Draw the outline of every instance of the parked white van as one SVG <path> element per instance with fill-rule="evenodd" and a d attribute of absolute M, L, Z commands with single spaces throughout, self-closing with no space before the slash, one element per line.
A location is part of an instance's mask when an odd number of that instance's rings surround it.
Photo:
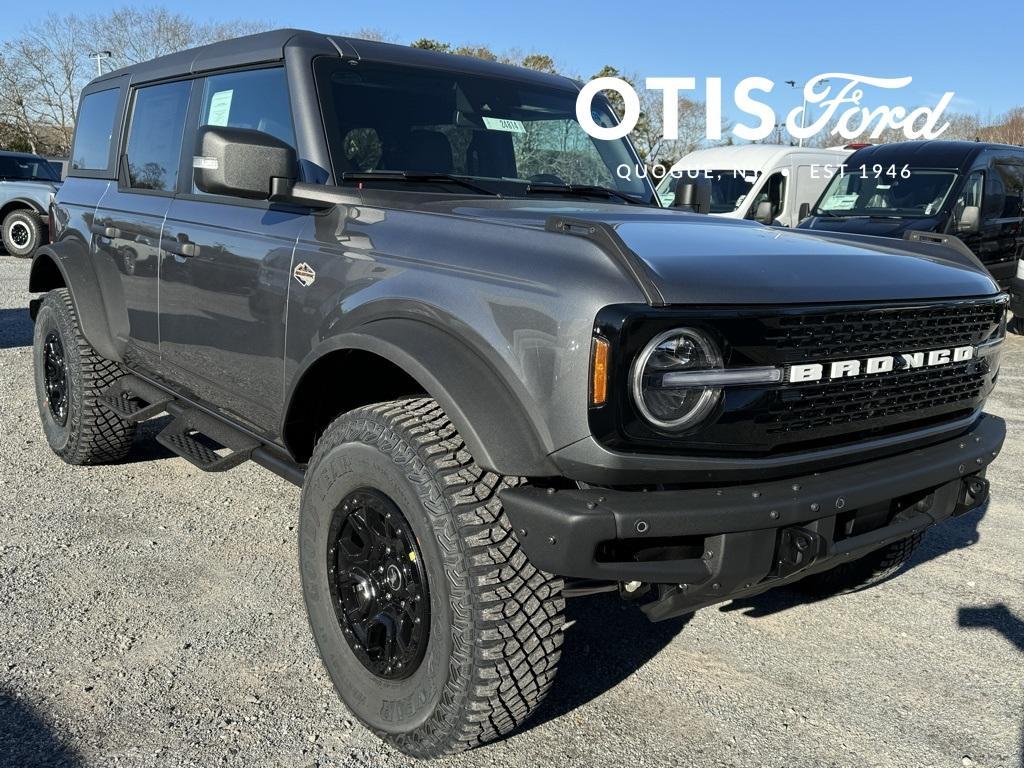
<path fill-rule="evenodd" d="M 833 176 L 838 174 L 844 161 L 856 147 L 820 149 L 781 145 L 748 144 L 716 147 L 694 151 L 678 161 L 658 186 L 658 193 L 663 205 L 672 206 L 679 181 L 704 178 L 710 181 L 710 214 L 734 218 L 745 218 L 788 227 L 795 227 L 818 198 Z"/>

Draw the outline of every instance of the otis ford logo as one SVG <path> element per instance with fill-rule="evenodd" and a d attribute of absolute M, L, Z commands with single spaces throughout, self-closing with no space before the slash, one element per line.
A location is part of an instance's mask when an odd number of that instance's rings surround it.
<path fill-rule="evenodd" d="M 972 345 L 927 351 L 901 354 L 890 356 L 880 356 L 823 363 L 793 364 L 786 369 L 785 381 L 790 383 L 811 382 L 825 379 L 832 380 L 870 374 L 882 374 L 898 370 L 937 366 L 970 360 L 974 357 L 975 349 Z"/>

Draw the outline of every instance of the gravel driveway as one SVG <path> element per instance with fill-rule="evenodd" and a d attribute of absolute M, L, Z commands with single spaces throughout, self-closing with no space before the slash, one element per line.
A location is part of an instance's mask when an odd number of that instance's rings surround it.
<path fill-rule="evenodd" d="M 128 464 L 87 469 L 68 467 L 51 455 L 40 430 L 31 381 L 31 325 L 25 307 L 28 263 L 2 256 L 0 279 L 0 766 L 390 766 L 410 763 L 359 726 L 338 701 L 313 647 L 304 614 L 296 564 L 297 489 L 253 465 L 211 476 L 166 453 L 150 439 L 160 425 L 147 425 Z M 689 620 L 650 625 L 638 611 L 605 596 L 571 601 L 562 670 L 547 704 L 523 730 L 502 742 L 435 765 L 484 766 L 998 766 L 1024 768 L 1024 568 L 1024 337 L 1008 341 L 1001 380 L 990 410 L 1008 419 L 1011 437 L 990 474 L 994 501 L 986 517 L 966 516 L 930 532 L 909 571 L 873 590 L 813 603 L 784 591 L 701 611 Z"/>

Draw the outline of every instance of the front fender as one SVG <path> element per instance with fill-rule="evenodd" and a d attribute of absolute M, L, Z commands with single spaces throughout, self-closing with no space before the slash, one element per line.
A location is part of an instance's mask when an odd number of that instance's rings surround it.
<path fill-rule="evenodd" d="M 38 248 L 32 262 L 28 288 L 30 293 L 43 293 L 65 286 L 70 292 L 82 333 L 98 354 L 113 361 L 122 362 L 125 344 L 114 336 L 99 281 L 89 258 L 89 249 L 86 244 L 75 239 L 68 238 L 55 243 Z M 120 283 L 111 283 L 119 290 Z"/>
<path fill-rule="evenodd" d="M 477 353 L 456 337 L 426 322 L 404 318 L 389 318 L 368 322 L 351 331 L 324 340 L 307 358 L 294 381 L 293 392 L 303 373 L 324 356 L 341 350 L 355 350 L 372 353 L 391 361 L 414 379 L 443 409 L 459 432 L 477 463 L 500 474 L 522 476 L 550 476 L 558 473 L 536 428 L 538 415 L 530 413 L 499 373 Z M 292 397 L 289 392 L 289 412 Z"/>

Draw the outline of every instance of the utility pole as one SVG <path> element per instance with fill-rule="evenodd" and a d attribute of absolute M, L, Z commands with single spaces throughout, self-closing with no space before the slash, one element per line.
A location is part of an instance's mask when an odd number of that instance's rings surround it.
<path fill-rule="evenodd" d="M 800 125 L 801 129 L 805 128 L 806 122 L 806 114 L 807 104 L 806 95 L 804 91 L 804 86 L 798 86 L 796 80 L 788 80 L 784 82 L 794 88 L 800 87 L 802 93 L 804 93 L 802 102 L 801 121 Z M 798 146 L 802 147 L 804 139 L 801 135 L 798 141 Z M 830 82 L 828 78 L 816 81 L 819 83 L 826 83 Z"/>
<path fill-rule="evenodd" d="M 96 74 L 98 78 L 102 73 L 102 60 L 112 58 L 112 52 L 108 50 L 103 51 L 99 51 L 91 52 L 88 56 L 96 61 Z"/>

